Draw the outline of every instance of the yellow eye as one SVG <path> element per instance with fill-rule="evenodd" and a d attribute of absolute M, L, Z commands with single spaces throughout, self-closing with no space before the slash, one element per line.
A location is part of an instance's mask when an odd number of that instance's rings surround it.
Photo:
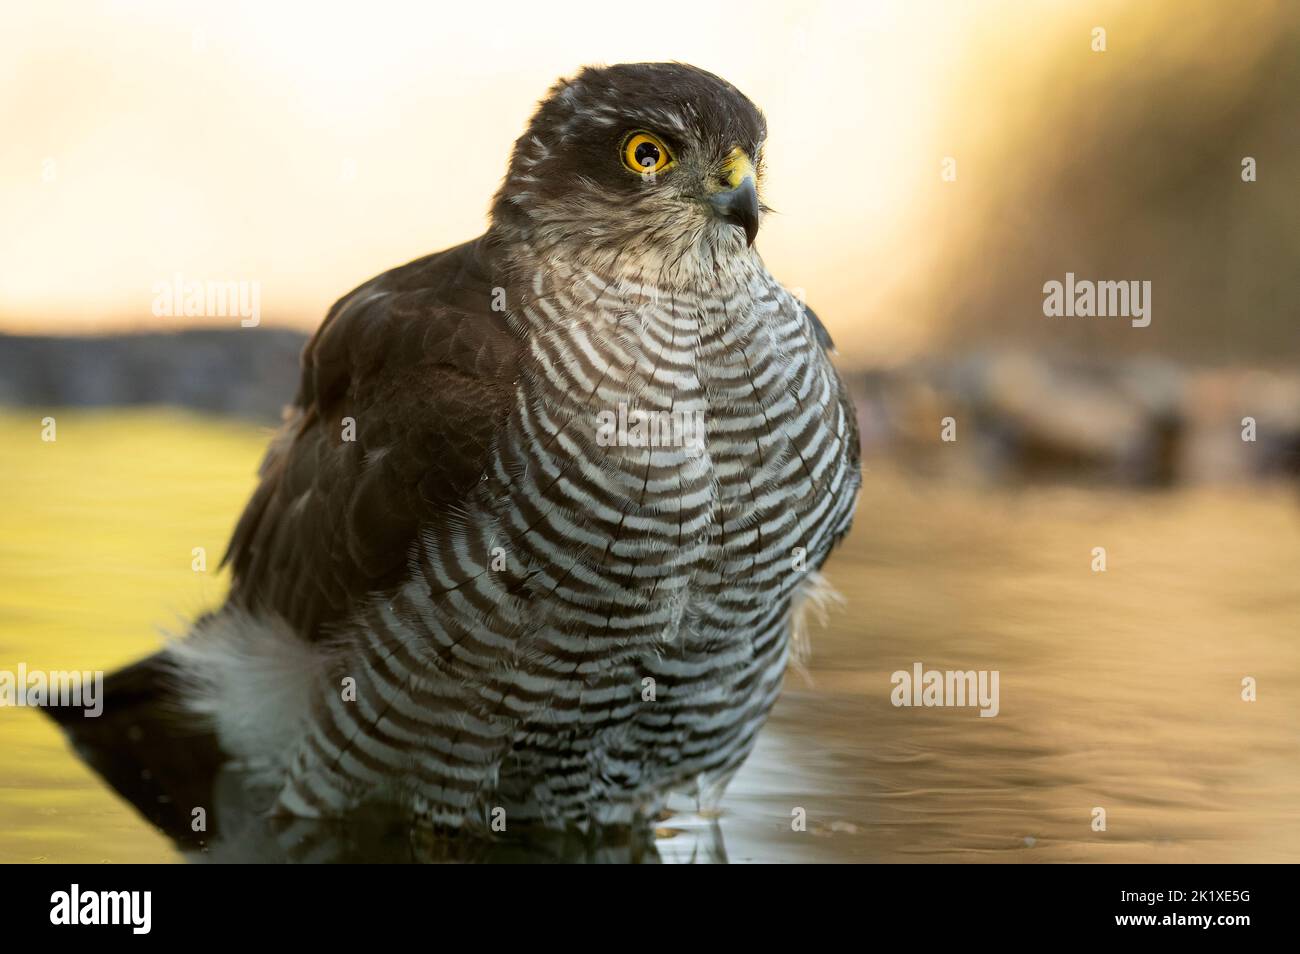
<path fill-rule="evenodd" d="M 674 159 L 666 144 L 659 138 L 648 132 L 638 131 L 628 135 L 624 141 L 622 149 L 623 162 L 628 169 L 644 175 L 663 171 L 673 163 Z"/>

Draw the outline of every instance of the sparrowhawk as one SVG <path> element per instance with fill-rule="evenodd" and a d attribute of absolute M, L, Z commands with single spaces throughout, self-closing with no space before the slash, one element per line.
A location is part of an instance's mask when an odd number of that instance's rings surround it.
<path fill-rule="evenodd" d="M 657 810 L 671 790 L 716 796 L 747 755 L 777 696 L 790 655 L 793 609 L 851 523 L 860 476 L 856 415 L 827 353 L 831 340 L 813 312 L 771 276 L 753 245 L 760 222 L 766 120 L 746 96 L 712 73 L 677 63 L 588 68 L 554 86 L 517 142 L 483 236 L 376 276 L 337 302 L 303 353 L 300 385 L 228 548 L 233 581 L 227 601 L 166 652 L 181 675 L 185 705 L 213 720 L 222 748 L 272 785 L 279 811 L 306 816 L 338 815 L 370 799 L 396 803 L 434 826 L 484 826 L 497 809 L 513 820 L 551 825 L 630 824 Z"/>

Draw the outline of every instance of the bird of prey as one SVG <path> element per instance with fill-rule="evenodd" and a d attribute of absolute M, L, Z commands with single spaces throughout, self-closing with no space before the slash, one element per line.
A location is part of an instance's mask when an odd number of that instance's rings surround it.
<path fill-rule="evenodd" d="M 714 800 L 749 752 L 776 698 L 790 657 L 793 614 L 851 521 L 861 474 L 853 405 L 827 356 L 831 341 L 815 315 L 769 273 L 753 244 L 761 222 L 765 118 L 735 86 L 697 67 L 667 63 L 588 68 L 554 86 L 517 142 L 483 236 L 383 273 L 339 300 L 303 352 L 300 384 L 227 551 L 234 580 L 227 601 L 167 650 L 189 708 L 211 719 L 222 749 L 272 785 L 279 813 L 332 818 L 373 800 L 396 804 L 430 826 L 485 829 L 497 819 L 560 827 L 634 824 L 660 809 L 672 790 Z"/>

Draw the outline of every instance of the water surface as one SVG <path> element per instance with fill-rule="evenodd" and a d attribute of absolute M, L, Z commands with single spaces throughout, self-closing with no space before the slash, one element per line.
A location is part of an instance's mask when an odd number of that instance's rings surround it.
<path fill-rule="evenodd" d="M 844 602 L 814 629 L 807 672 L 794 672 L 757 750 L 735 779 L 717 817 L 702 817 L 684 800 L 648 844 L 548 845 L 535 857 L 656 861 L 1300 861 L 1300 502 L 1290 487 L 1187 489 L 1158 493 L 1062 486 L 1007 488 L 909 476 L 881 464 L 867 468 L 856 530 L 828 571 Z M 225 585 L 215 566 L 247 493 L 268 433 L 247 425 L 163 411 L 58 413 L 58 442 L 41 443 L 39 414 L 0 414 L 0 669 L 114 669 L 158 648 L 160 631 L 219 601 Z M 29 709 L 0 709 L 0 861 L 181 861 L 187 857 L 101 782 L 42 715 Z M 890 674 L 918 662 L 929 669 L 998 670 L 1000 714 L 981 719 L 975 709 L 893 707 Z M 436 856 L 406 834 L 356 829 L 345 834 L 354 851 L 392 850 L 396 861 Z M 320 835 L 290 831 L 277 837 L 310 861 Z M 1258 682 L 1258 702 L 1242 701 L 1242 678 Z M 195 547 L 206 548 L 208 572 L 191 569 Z M 1107 572 L 1091 570 L 1097 546 L 1106 547 Z M 1092 830 L 1095 809 L 1105 809 L 1106 831 Z"/>

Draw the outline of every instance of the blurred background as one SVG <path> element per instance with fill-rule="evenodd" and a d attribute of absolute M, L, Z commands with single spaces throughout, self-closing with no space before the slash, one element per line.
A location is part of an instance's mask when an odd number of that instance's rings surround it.
<path fill-rule="evenodd" d="M 769 730 L 724 803 L 725 855 L 736 860 L 1300 860 L 1300 4 L 1285 2 L 903 2 L 608 5 L 180 3 L 7 4 L 0 49 L 0 527 L 0 668 L 116 669 L 222 598 L 217 564 L 281 405 L 293 395 L 298 350 L 334 300 L 379 271 L 481 233 L 513 141 L 552 82 L 588 63 L 680 59 L 719 73 L 766 111 L 769 216 L 757 243 L 772 272 L 805 295 L 834 336 L 862 427 L 865 477 L 856 530 L 829 570 L 845 601 L 813 637 L 809 668 L 792 676 Z M 177 853 L 70 755 L 57 732 L 31 710 L 0 711 L 0 860 L 164 860 Z M 894 709 L 889 674 L 919 661 L 928 668 L 1001 671 L 1002 714 L 982 720 L 970 709 Z M 1151 282 L 1151 320 L 1044 317 L 1044 282 L 1085 279 Z M 159 290 L 188 282 L 234 283 L 259 295 L 255 327 L 237 313 L 158 314 Z M 660 829 L 663 859 L 695 859 L 698 825 L 678 819 Z M 809 832 L 791 832 L 792 808 L 808 810 Z M 1241 701 L 1242 678 L 1258 680 L 1258 702 Z M 1107 808 L 1108 830 L 1091 829 L 1094 807 Z M 42 441 L 43 418 L 57 420 L 57 441 Z M 206 549 L 207 570 L 192 570 L 194 547 Z"/>

